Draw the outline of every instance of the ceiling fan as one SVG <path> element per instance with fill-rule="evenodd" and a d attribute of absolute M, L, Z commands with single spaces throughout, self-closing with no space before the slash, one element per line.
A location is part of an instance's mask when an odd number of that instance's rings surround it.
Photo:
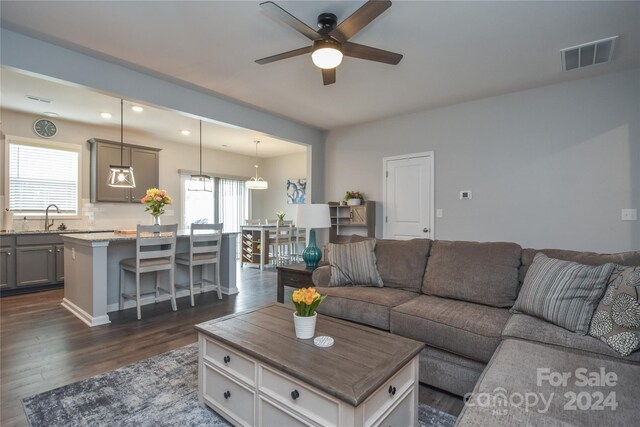
<path fill-rule="evenodd" d="M 265 64 L 305 54 L 311 53 L 314 64 L 322 69 L 323 84 L 328 85 L 336 82 L 336 67 L 341 63 L 343 56 L 347 56 L 356 58 L 397 65 L 404 56 L 403 55 L 347 41 L 391 6 L 391 0 L 370 0 L 337 26 L 337 16 L 331 13 L 323 13 L 318 16 L 318 31 L 313 29 L 274 3 L 269 1 L 260 4 L 264 11 L 288 25 L 312 41 L 313 45 L 256 60 L 257 64 Z"/>

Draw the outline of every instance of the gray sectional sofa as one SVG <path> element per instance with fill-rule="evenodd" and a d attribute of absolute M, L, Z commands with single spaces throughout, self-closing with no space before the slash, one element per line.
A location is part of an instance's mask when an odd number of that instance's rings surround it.
<path fill-rule="evenodd" d="M 640 266 L 640 251 L 615 254 L 604 254 L 548 249 L 523 249 L 515 243 L 487 243 L 439 241 L 417 239 L 409 241 L 377 240 L 375 250 L 377 269 L 384 283 L 384 287 L 329 287 L 330 266 L 319 267 L 313 274 L 313 281 L 319 292 L 329 296 L 318 308 L 319 313 L 372 326 L 423 342 L 427 345 L 420 356 L 420 381 L 461 396 L 469 401 L 458 420 L 460 426 L 531 425 L 636 425 L 640 417 L 640 350 L 624 358 L 602 342 L 589 336 L 579 335 L 537 318 L 522 314 L 511 314 L 509 309 L 514 303 L 527 271 L 536 253 L 541 252 L 549 257 L 591 265 L 598 265 L 610 262 L 627 266 Z M 604 385 L 583 385 L 582 377 L 602 376 L 602 371 L 614 373 L 617 379 Z M 568 379 L 562 384 L 554 381 L 562 374 Z M 362 240 L 360 236 L 352 236 L 352 242 Z"/>

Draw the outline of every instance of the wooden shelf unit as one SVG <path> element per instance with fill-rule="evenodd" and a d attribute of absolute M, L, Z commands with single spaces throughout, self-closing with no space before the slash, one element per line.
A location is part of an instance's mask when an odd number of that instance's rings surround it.
<path fill-rule="evenodd" d="M 358 206 L 353 206 L 341 205 L 337 202 L 329 202 L 331 222 L 330 236 L 329 241 L 332 243 L 347 243 L 353 233 L 370 237 L 375 237 L 375 226 L 376 222 L 375 201 L 366 201 Z"/>
<path fill-rule="evenodd" d="M 260 231 L 254 230 L 242 230 L 242 263 L 247 263 L 260 264 L 260 251 L 262 248 L 264 259 L 264 264 L 269 264 L 269 256 L 268 245 L 261 247 L 260 235 Z M 265 229 L 265 241 L 268 242 L 269 238 L 269 231 Z"/>

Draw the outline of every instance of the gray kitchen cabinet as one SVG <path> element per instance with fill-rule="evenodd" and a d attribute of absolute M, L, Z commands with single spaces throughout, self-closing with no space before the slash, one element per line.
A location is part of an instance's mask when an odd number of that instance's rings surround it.
<path fill-rule="evenodd" d="M 159 153 L 160 149 L 129 144 L 124 144 L 123 158 L 121 162 L 121 147 L 119 142 L 93 138 L 87 141 L 91 144 L 90 183 L 91 202 L 139 203 L 140 199 L 145 195 L 147 188 L 159 187 Z M 121 165 L 122 163 L 133 166 L 136 188 L 132 189 L 125 189 L 110 187 L 107 183 L 111 165 Z"/>
<path fill-rule="evenodd" d="M 51 245 L 38 245 L 36 246 L 18 246 L 16 249 L 16 287 L 43 285 L 55 283 L 55 246 Z"/>
<path fill-rule="evenodd" d="M 15 251 L 10 247 L 0 247 L 0 289 L 7 289 L 15 287 Z"/>
<path fill-rule="evenodd" d="M 55 279 L 56 283 L 64 282 L 64 245 L 55 245 Z"/>

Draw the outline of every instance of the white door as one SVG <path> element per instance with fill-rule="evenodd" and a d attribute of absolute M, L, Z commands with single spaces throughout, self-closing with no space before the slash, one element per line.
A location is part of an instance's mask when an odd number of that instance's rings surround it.
<path fill-rule="evenodd" d="M 391 157 L 383 159 L 384 179 L 384 189 L 383 212 L 384 219 L 383 232 L 384 238 L 403 240 L 417 238 L 434 238 L 433 202 L 434 198 L 434 152 L 428 152 L 401 156 Z"/>

